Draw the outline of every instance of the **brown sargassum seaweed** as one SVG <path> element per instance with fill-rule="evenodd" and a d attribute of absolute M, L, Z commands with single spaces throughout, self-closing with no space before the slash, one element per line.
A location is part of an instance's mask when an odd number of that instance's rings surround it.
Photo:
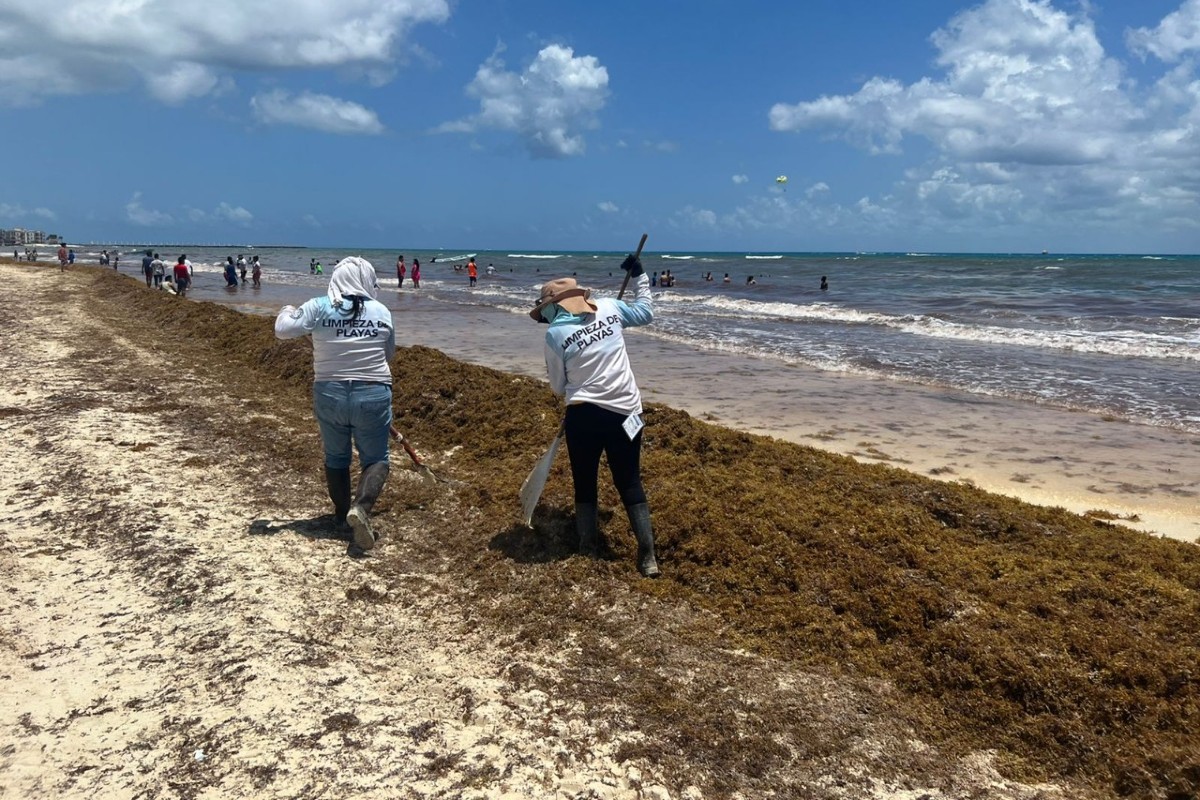
<path fill-rule="evenodd" d="M 1195 798 L 1200 784 L 1200 547 L 880 465 L 868 465 L 812 448 L 721 428 L 662 405 L 648 405 L 643 467 L 665 577 L 640 581 L 633 570 L 633 542 L 617 498 L 602 476 L 601 508 L 610 554 L 598 563 L 573 557 L 571 480 L 565 456 L 559 456 L 530 531 L 516 524 L 518 486 L 557 431 L 561 408 L 544 383 L 458 362 L 430 348 L 402 348 L 394 363 L 396 423 L 439 471 L 466 484 L 455 491 L 465 513 L 428 545 L 478 600 L 469 613 L 491 617 L 520 641 L 553 640 L 572 630 L 586 649 L 595 609 L 631 597 L 686 605 L 709 616 L 711 641 L 849 680 L 882 680 L 895 687 L 915 728 L 950 753 L 994 748 L 1006 773 L 1021 778 L 1063 778 L 1110 796 Z M 185 348 L 215 371 L 251 376 L 257 392 L 304 415 L 311 378 L 310 342 L 275 340 L 270 320 L 147 291 L 136 282 L 98 269 L 95 288 L 115 302 L 114 324 L 151 322 L 167 333 L 169 353 Z M 654 734 L 664 760 L 672 747 L 704 752 L 715 788 L 736 789 L 739 769 L 768 774 L 779 754 L 767 736 L 717 744 L 723 721 L 630 679 L 625 690 L 635 702 L 630 723 Z M 311 480 L 312 494 L 321 495 L 319 447 L 281 455 Z M 420 491 L 381 509 L 382 522 L 421 507 Z M 572 600 L 572 587 L 586 588 L 586 603 Z"/>

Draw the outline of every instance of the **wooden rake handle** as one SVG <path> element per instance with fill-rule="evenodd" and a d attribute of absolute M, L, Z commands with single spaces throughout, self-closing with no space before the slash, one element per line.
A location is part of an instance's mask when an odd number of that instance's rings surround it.
<path fill-rule="evenodd" d="M 643 233 L 640 240 L 634 255 L 635 259 L 639 257 L 646 242 L 648 237 L 648 233 Z M 618 300 L 622 299 L 629 281 L 631 273 L 627 271 L 623 280 L 618 296 Z"/>
<path fill-rule="evenodd" d="M 415 465 L 419 466 L 424 466 L 413 447 L 393 423 L 390 427 L 391 436 L 401 445 Z"/>

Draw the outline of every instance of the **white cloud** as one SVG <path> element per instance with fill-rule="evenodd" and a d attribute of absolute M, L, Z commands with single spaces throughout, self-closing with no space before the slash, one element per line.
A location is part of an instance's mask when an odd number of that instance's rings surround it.
<path fill-rule="evenodd" d="M 1179 9 L 1165 17 L 1155 29 L 1140 28 L 1127 33 L 1127 41 L 1131 49 L 1142 54 L 1149 53 L 1166 62 L 1173 62 L 1190 53 L 1200 50 L 1200 0 L 1186 0 Z"/>
<path fill-rule="evenodd" d="M 818 182 L 807 189 L 805 193 L 808 198 L 812 198 L 829 193 L 830 188 L 825 182 Z"/>
<path fill-rule="evenodd" d="M 231 223 L 243 226 L 247 226 L 255 220 L 253 214 L 242 206 L 233 206 L 226 202 L 222 201 L 211 212 L 189 206 L 186 210 L 186 216 L 192 222 L 206 224 L 222 224 Z"/>
<path fill-rule="evenodd" d="M 607 213 L 616 213 L 619 211 L 619 207 L 613 203 L 608 201 L 604 201 L 597 204 L 600 211 Z"/>
<path fill-rule="evenodd" d="M 170 103 L 216 91 L 240 71 L 335 69 L 355 72 L 376 83 L 389 79 L 414 25 L 443 22 L 451 15 L 448 0 L 340 0 L 336 3 L 290 2 L 283 0 L 209 0 L 203 3 L 181 3 L 168 0 L 6 0 L 0 30 L 0 97 L 12 102 L 34 102 L 45 96 L 123 89 L 141 79 L 153 95 Z"/>
<path fill-rule="evenodd" d="M 1164 228 L 1167 219 L 1200 217 L 1200 87 L 1194 62 L 1183 61 L 1145 91 L 1127 80 L 1123 63 L 1104 52 L 1085 3 L 1076 14 L 1058 9 L 1050 0 L 989 0 L 954 17 L 931 37 L 942 74 L 906 84 L 883 76 L 867 79 L 856 93 L 772 106 L 768 116 L 772 130 L 796 132 L 814 130 L 840 137 L 872 154 L 905 157 L 906 139 L 916 136 L 933 144 L 934 154 L 924 165 L 908 166 L 889 194 L 841 210 L 880 223 L 886 211 L 916 228 L 937 226 L 940 220 L 968 219 L 993 225 L 1042 224 L 1051 219 L 1070 228 L 1089 224 L 1103 228 L 1114 217 Z M 1141 49 L 1167 59 L 1189 52 L 1200 42 L 1200 0 L 1189 0 L 1152 32 L 1144 29 L 1128 35 Z M 1142 178 L 1130 194 L 1130 177 Z"/>
<path fill-rule="evenodd" d="M 583 154 L 586 146 L 580 131 L 596 127 L 595 115 L 604 105 L 608 96 L 608 73 L 595 56 L 575 56 L 572 48 L 551 44 L 542 49 L 532 63 L 520 74 L 508 71 L 498 52 L 481 65 L 467 88 L 468 95 L 480 100 L 479 114 L 439 126 L 438 132 L 473 132 L 491 128 L 516 133 L 530 153 L 537 157 L 560 158 Z"/>
<path fill-rule="evenodd" d="M 44 207 L 36 207 L 32 209 L 28 209 L 19 204 L 0 203 L 0 220 L 13 220 L 20 224 L 20 222 L 30 216 L 52 221 L 57 219 L 56 212 Z"/>
<path fill-rule="evenodd" d="M 137 225 L 151 227 L 171 224 L 174 220 L 170 214 L 145 208 L 141 202 L 142 193 L 137 191 L 125 207 L 126 215 L 128 220 Z"/>
<path fill-rule="evenodd" d="M 147 87 L 151 94 L 163 102 L 170 104 L 179 104 L 195 97 L 201 97 L 212 93 L 222 81 L 213 70 L 201 64 L 183 63 L 174 66 L 164 73 L 146 76 Z"/>
<path fill-rule="evenodd" d="M 744 174 L 736 174 L 732 176 L 732 182 L 735 184 L 744 184 L 749 181 L 749 177 Z"/>
<path fill-rule="evenodd" d="M 250 104 L 256 118 L 266 124 L 286 124 L 339 134 L 381 134 L 384 129 L 375 112 L 359 104 L 326 95 L 303 92 L 295 96 L 283 90 L 274 90 L 251 98 Z"/>
<path fill-rule="evenodd" d="M 212 215 L 218 220 L 232 222 L 241 225 L 249 225 L 253 220 L 253 214 L 244 208 L 239 206 L 234 207 L 225 202 L 221 202 Z"/>
<path fill-rule="evenodd" d="M 690 228 L 715 228 L 718 224 L 718 215 L 712 210 L 687 206 L 674 214 L 672 221 L 676 227 Z"/>
<path fill-rule="evenodd" d="M 1042 165 L 1092 163 L 1113 155 L 1120 131 L 1141 117 L 1121 88 L 1122 68 L 1099 46 L 1091 20 L 1057 10 L 1046 0 L 989 0 L 984 5 L 960 14 L 931 38 L 940 52 L 936 62 L 949 73 L 942 81 L 925 78 L 907 87 L 892 79 L 872 78 L 853 96 L 823 97 L 815 101 L 775 105 L 770 112 L 771 128 L 782 131 L 810 128 L 842 129 L 848 139 L 876 153 L 899 153 L 905 134 L 924 136 L 952 156 L 977 161 L 1013 162 Z"/>

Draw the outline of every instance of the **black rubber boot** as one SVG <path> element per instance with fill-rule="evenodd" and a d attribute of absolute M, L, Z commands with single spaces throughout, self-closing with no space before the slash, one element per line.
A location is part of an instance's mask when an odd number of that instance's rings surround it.
<path fill-rule="evenodd" d="M 638 544 L 637 566 L 640 573 L 646 577 L 658 577 L 660 572 L 656 559 L 654 545 L 654 537 L 652 528 L 649 508 L 647 503 L 641 503 L 625 507 Z"/>
<path fill-rule="evenodd" d="M 579 553 L 589 558 L 597 558 L 599 553 L 598 507 L 596 503 L 575 503 L 575 510 L 576 519 L 575 523 L 579 541 Z"/>
<path fill-rule="evenodd" d="M 336 521 L 339 526 L 344 525 L 351 506 L 351 473 L 349 468 L 336 469 L 325 466 L 325 474 L 329 496 L 334 506 Z"/>
<path fill-rule="evenodd" d="M 369 521 L 369 514 L 386 481 L 389 471 L 389 464 L 385 462 L 378 462 L 363 469 L 360 477 L 357 495 L 354 503 L 347 515 L 347 520 L 353 531 L 353 542 L 363 551 L 370 550 L 375 544 L 378 537 L 374 534 Z"/>

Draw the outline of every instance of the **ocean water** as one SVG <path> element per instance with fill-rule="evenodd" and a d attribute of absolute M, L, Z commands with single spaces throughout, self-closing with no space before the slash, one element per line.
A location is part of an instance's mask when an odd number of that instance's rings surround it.
<path fill-rule="evenodd" d="M 1141 424 L 1200 434 L 1200 256 L 869 253 L 646 253 L 642 256 L 647 272 L 672 271 L 674 287 L 655 290 L 656 322 L 643 333 L 697 349 L 876 378 L 1097 414 Z M 471 290 L 463 267 L 468 251 L 329 250 L 297 248 L 244 248 L 242 254 L 259 256 L 264 266 L 264 288 L 226 290 L 220 275 L 225 256 L 238 254 L 238 248 L 158 247 L 168 265 L 186 251 L 196 270 L 195 299 L 211 299 L 259 313 L 273 313 L 283 302 L 298 302 L 322 292 L 332 265 L 346 254 L 371 259 L 380 275 L 381 299 L 399 311 L 445 312 L 447 316 L 492 313 L 526 314 L 543 280 L 572 275 L 601 295 L 615 295 L 620 287 L 622 254 L 593 252 L 475 251 L 480 285 Z M 422 288 L 396 288 L 395 259 L 403 251 L 409 269 L 414 255 L 422 262 Z M 121 272 L 138 272 L 141 257 L 130 245 L 122 257 Z M 94 263 L 100 246 L 76 249 L 83 261 Z M 325 276 L 308 274 L 313 257 L 325 264 Z M 828 277 L 829 290 L 819 289 L 822 276 Z"/>

